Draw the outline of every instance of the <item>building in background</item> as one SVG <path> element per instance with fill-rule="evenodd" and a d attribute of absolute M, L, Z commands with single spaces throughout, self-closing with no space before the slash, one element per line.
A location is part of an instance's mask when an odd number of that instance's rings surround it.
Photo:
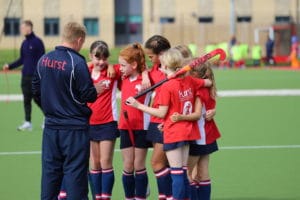
<path fill-rule="evenodd" d="M 92 41 L 98 39 L 105 40 L 111 47 L 128 44 L 134 42 L 142 42 L 154 34 L 161 34 L 168 38 L 173 45 L 194 43 L 198 45 L 200 54 L 204 52 L 205 46 L 209 44 L 215 44 L 223 42 L 228 42 L 233 34 L 239 42 L 251 45 L 255 43 L 254 29 L 266 30 L 270 27 L 274 28 L 275 50 L 274 54 L 288 54 L 290 50 L 290 39 L 291 35 L 297 34 L 297 26 L 299 23 L 299 0 L 187 0 L 65 0 L 0 0 L 0 13 L 1 27 L 4 31 L 1 36 L 0 41 L 0 48 L 17 48 L 23 39 L 20 35 L 18 27 L 22 19 L 31 19 L 34 24 L 34 31 L 44 40 L 46 48 L 51 48 L 55 45 L 60 43 L 60 35 L 63 25 L 70 20 L 81 22 L 87 27 L 88 36 L 84 47 L 88 48 Z M 259 40 L 258 43 L 263 47 L 268 34 L 268 31 L 260 31 L 258 35 Z"/>

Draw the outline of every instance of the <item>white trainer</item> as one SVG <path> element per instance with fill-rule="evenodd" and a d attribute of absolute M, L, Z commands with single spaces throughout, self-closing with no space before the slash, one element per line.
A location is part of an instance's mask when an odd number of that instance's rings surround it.
<path fill-rule="evenodd" d="M 24 130 L 32 131 L 32 124 L 30 122 L 26 121 L 22 124 L 22 125 L 17 128 L 18 131 L 26 131 Z"/>

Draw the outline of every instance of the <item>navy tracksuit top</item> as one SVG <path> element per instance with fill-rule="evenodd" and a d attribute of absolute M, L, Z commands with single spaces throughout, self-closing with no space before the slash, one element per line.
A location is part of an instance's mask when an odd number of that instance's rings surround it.
<path fill-rule="evenodd" d="M 33 75 L 36 68 L 37 63 L 39 59 L 45 52 L 44 44 L 43 43 L 41 39 L 39 38 L 32 32 L 31 34 L 25 36 L 26 38 L 23 42 L 21 46 L 20 52 L 20 56 L 17 60 L 12 63 L 9 64 L 9 69 L 13 69 L 23 65 L 22 71 L 22 75 L 25 76 L 31 76 Z"/>
<path fill-rule="evenodd" d="M 82 56 L 77 52 L 69 48 L 62 46 L 57 46 L 54 51 L 52 51 L 42 56 L 38 62 L 36 73 L 33 78 L 32 87 L 34 98 L 41 107 L 45 116 L 45 127 L 57 129 L 85 129 L 88 125 L 91 110 L 87 106 L 87 102 L 94 102 L 97 97 L 97 93 L 90 76 L 86 62 L 83 56 Z"/>

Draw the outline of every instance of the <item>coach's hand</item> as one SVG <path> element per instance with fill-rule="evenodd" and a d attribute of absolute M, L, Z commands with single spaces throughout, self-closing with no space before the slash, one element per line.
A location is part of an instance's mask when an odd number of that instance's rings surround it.
<path fill-rule="evenodd" d="M 3 69 L 4 71 L 9 70 L 9 65 L 8 64 L 4 64 L 3 67 Z"/>
<path fill-rule="evenodd" d="M 94 86 L 96 89 L 98 95 L 102 94 L 106 88 L 106 85 L 102 82 L 104 81 L 100 81 L 99 83 L 94 84 Z"/>

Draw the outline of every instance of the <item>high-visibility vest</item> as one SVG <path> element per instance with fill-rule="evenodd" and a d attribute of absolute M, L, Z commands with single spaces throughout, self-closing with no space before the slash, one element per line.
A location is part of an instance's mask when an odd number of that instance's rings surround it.
<path fill-rule="evenodd" d="M 242 58 L 242 52 L 240 46 L 241 45 L 237 45 L 237 44 L 231 47 L 233 48 L 231 48 L 232 54 L 232 60 L 235 61 L 240 61 Z"/>
<path fill-rule="evenodd" d="M 189 48 L 191 52 L 193 57 L 196 57 L 197 56 L 197 52 L 198 48 L 196 44 L 192 43 L 191 42 L 188 46 L 188 48 Z"/>
<path fill-rule="evenodd" d="M 260 45 L 254 45 L 252 48 L 251 55 L 252 59 L 256 60 L 260 60 L 261 58 L 262 50 Z"/>
<path fill-rule="evenodd" d="M 225 51 L 226 55 L 227 58 L 229 56 L 228 47 L 228 43 L 226 42 L 221 42 L 223 43 L 220 43 L 217 45 L 219 49 L 220 48 Z"/>
<path fill-rule="evenodd" d="M 248 57 L 248 50 L 249 48 L 247 44 L 240 44 L 240 46 L 239 44 L 240 48 L 242 59 L 247 59 Z"/>
<path fill-rule="evenodd" d="M 205 46 L 205 53 L 208 53 L 214 50 L 215 48 L 216 50 L 216 45 L 210 44 L 209 44 Z"/>

